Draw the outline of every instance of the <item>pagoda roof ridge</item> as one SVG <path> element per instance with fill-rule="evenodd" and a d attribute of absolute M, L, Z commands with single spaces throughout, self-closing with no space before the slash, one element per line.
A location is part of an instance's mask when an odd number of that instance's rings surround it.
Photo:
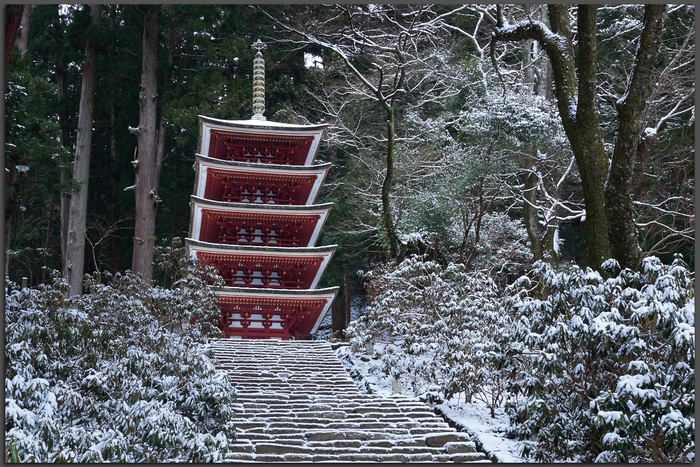
<path fill-rule="evenodd" d="M 185 244 L 197 247 L 215 249 L 222 251 L 234 253 L 236 252 L 247 253 L 269 253 L 273 254 L 284 253 L 288 253 L 296 255 L 311 254 L 335 253 L 338 245 L 331 245 L 311 247 L 281 247 L 267 246 L 245 245 L 227 244 L 207 242 L 194 239 L 189 237 L 185 239 Z"/>
<path fill-rule="evenodd" d="M 248 209 L 266 211 L 295 211 L 304 212 L 329 209 L 333 207 L 334 203 L 328 203 L 309 205 L 287 205 L 275 204 L 253 203 L 241 203 L 222 201 L 211 200 L 194 195 L 190 195 L 190 200 L 205 206 L 228 209 Z"/>
<path fill-rule="evenodd" d="M 331 167 L 333 163 L 327 162 L 318 164 L 306 165 L 296 165 L 268 164 L 233 161 L 215 158 L 197 153 L 194 158 L 213 165 L 218 165 L 233 168 L 252 168 L 259 170 L 273 172 L 310 172 Z"/>
<path fill-rule="evenodd" d="M 325 130 L 330 124 L 316 124 L 306 125 L 283 123 L 274 122 L 266 120 L 228 120 L 199 115 L 200 120 L 219 125 L 242 129 L 265 130 L 298 131 L 304 131 Z"/>
<path fill-rule="evenodd" d="M 337 294 L 340 288 L 339 286 L 335 286 L 321 289 L 289 289 L 242 287 L 218 286 L 210 286 L 211 290 L 220 294 L 223 293 L 238 296 L 252 296 L 250 297 L 266 296 L 266 298 L 277 296 L 282 296 L 288 298 L 300 298 L 318 296 L 328 296 Z"/>

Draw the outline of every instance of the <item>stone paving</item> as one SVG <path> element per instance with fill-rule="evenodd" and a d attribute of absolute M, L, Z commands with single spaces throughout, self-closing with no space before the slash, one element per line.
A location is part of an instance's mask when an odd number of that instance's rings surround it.
<path fill-rule="evenodd" d="M 326 341 L 288 341 L 220 339 L 210 343 L 218 361 L 217 367 L 228 372 L 237 394 L 236 411 L 237 439 L 226 460 L 232 462 L 488 462 L 484 452 L 477 452 L 475 444 L 466 433 L 457 432 L 420 400 L 406 396 L 386 398 L 361 393 Z"/>

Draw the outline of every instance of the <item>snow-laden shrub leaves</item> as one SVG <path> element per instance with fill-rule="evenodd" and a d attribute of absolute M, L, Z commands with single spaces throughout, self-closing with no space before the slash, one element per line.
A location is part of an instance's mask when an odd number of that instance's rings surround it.
<path fill-rule="evenodd" d="M 606 262 L 602 268 L 608 279 L 589 269 L 583 270 L 575 266 L 559 273 L 546 263 L 536 262 L 530 278 L 517 282 L 510 289 L 506 307 L 520 316 L 515 324 L 514 341 L 526 346 L 532 365 L 521 372 L 515 385 L 526 397 L 511 406 L 513 421 L 521 438 L 534 438 L 538 443 L 532 454 L 535 460 L 550 462 L 569 460 L 588 462 L 689 462 L 694 459 L 694 393 L 695 338 L 694 333 L 694 281 L 681 260 L 677 259 L 670 266 L 662 264 L 657 258 L 651 257 L 644 260 L 639 271 L 623 270 L 613 261 Z"/>
<path fill-rule="evenodd" d="M 400 264 L 379 265 L 373 270 L 363 274 L 370 301 L 366 314 L 350 324 L 351 349 L 360 350 L 368 340 L 392 342 L 381 355 L 382 369 L 387 374 L 409 383 L 417 394 L 436 387 L 447 398 L 455 396 L 481 400 L 493 410 L 505 402 L 516 434 L 528 441 L 525 457 L 535 461 L 626 462 L 692 462 L 695 457 L 695 386 L 694 279 L 680 259 L 666 266 L 653 256 L 644 260 L 639 271 L 622 270 L 614 260 L 604 262 L 601 273 L 573 266 L 557 271 L 546 263 L 536 262 L 529 274 L 518 279 L 500 296 L 493 280 L 477 273 L 468 273 L 461 264 L 444 266 L 413 256 Z"/>
<path fill-rule="evenodd" d="M 382 340 L 394 342 L 398 345 L 395 352 L 382 355 L 383 370 L 395 378 L 405 377 L 415 388 L 437 386 L 444 397 L 463 396 L 469 402 L 473 397 L 482 400 L 494 411 L 502 402 L 506 389 L 507 373 L 511 370 L 505 361 L 511 358 L 501 345 L 502 335 L 508 332 L 508 317 L 498 311 L 497 285 L 484 274 L 468 272 L 462 264 L 453 264 L 443 267 L 436 262 L 413 256 L 396 265 L 379 266 L 365 276 L 371 303 L 364 316 L 350 325 L 348 330 L 353 348 L 358 350 L 367 340 Z"/>
<path fill-rule="evenodd" d="M 221 461 L 235 435 L 231 402 L 236 398 L 233 389 L 224 374 L 216 369 L 202 346 L 210 336 L 217 336 L 218 330 L 214 325 L 220 316 L 215 296 L 204 285 L 203 272 L 189 265 L 183 274 L 187 286 L 168 289 L 150 286 L 131 273 L 107 276 L 108 285 L 99 282 L 103 277 L 98 274 L 86 278 L 86 295 L 64 300 L 65 282 L 56 276 L 51 285 L 33 289 L 12 290 L 6 297 L 5 332 L 5 442 L 6 458 L 24 462 L 192 462 Z"/>

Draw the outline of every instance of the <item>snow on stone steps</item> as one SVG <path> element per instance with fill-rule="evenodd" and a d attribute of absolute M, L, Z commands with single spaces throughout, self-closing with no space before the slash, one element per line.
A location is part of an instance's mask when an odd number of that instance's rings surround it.
<path fill-rule="evenodd" d="M 466 433 L 457 432 L 416 398 L 404 397 L 385 398 L 361 393 L 326 341 L 289 341 L 221 339 L 212 341 L 209 346 L 213 350 L 218 368 L 227 372 L 237 394 L 235 405 L 237 438 L 225 460 L 232 462 L 489 462 L 484 453 L 477 452 L 475 444 Z"/>

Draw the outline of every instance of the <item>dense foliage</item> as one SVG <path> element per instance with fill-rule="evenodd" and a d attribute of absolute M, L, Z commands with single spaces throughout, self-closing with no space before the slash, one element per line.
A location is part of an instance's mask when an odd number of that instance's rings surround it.
<path fill-rule="evenodd" d="M 210 355 L 202 350 L 202 343 L 220 332 L 212 323 L 219 315 L 215 295 L 206 288 L 202 271 L 191 268 L 186 273 L 179 269 L 182 280 L 179 287 L 169 289 L 147 285 L 132 273 L 86 277 L 87 294 L 65 300 L 65 281 L 55 276 L 51 284 L 34 289 L 6 289 L 5 342 L 5 460 L 24 462 L 132 462 L 220 461 L 234 437 L 232 402 L 235 394 L 224 373 L 215 369 Z M 177 256 L 178 250 L 170 248 L 160 256 Z"/>
<path fill-rule="evenodd" d="M 482 400 L 492 411 L 506 403 L 517 436 L 535 441 L 533 450 L 523 453 L 536 461 L 658 462 L 694 460 L 695 346 L 694 319 L 694 279 L 679 257 L 669 266 L 654 257 L 646 258 L 638 271 L 623 270 L 612 260 L 605 263 L 605 278 L 593 270 L 570 266 L 557 271 L 547 263 L 538 261 L 530 272 L 502 291 L 487 276 L 466 271 L 463 265 L 441 265 L 414 256 L 397 265 L 381 266 L 364 275 L 371 300 L 366 314 L 350 325 L 352 349 L 359 350 L 370 341 L 389 342 L 380 356 L 384 372 L 409 383 L 417 395 L 436 390 L 444 397 Z"/>
<path fill-rule="evenodd" d="M 157 237 L 186 236 L 189 220 L 188 199 L 194 183 L 192 165 L 198 137 L 197 115 L 246 120 L 252 113 L 252 43 L 259 38 L 266 43 L 266 118 L 277 122 L 330 124 L 316 160 L 334 163 L 317 201 L 336 203 L 319 242 L 339 245 L 322 285 L 337 285 L 347 268 L 352 276 L 369 262 L 387 259 L 386 205 L 399 238 L 420 238 L 429 242 L 399 248 L 402 254 L 427 251 L 444 265 L 454 260 L 478 269 L 493 262 L 479 245 L 503 219 L 522 221 L 531 245 L 516 235 L 518 257 L 528 247 L 534 257 L 585 263 L 586 237 L 581 183 L 553 96 L 551 64 L 538 41 L 499 44 L 491 58 L 488 45 L 496 22 L 496 5 L 323 5 L 161 5 L 158 38 L 158 119 L 163 125 L 163 164 L 158 189 Z M 131 265 L 134 221 L 133 166 L 136 137 L 127 130 L 138 123 L 144 6 L 104 5 L 99 31 L 89 27 L 89 5 L 32 5 L 27 50 L 13 52 L 6 83 L 6 250 L 13 261 L 9 271 L 18 283 L 24 275 L 31 286 L 48 281 L 42 266 L 61 270 L 67 211 L 61 206 L 76 186 L 71 178 L 86 39 L 96 37 L 100 42 L 87 215 L 85 271 L 123 272 Z M 658 85 L 649 103 L 643 139 L 649 142 L 648 153 L 641 152 L 632 188 L 642 248 L 669 261 L 673 252 L 682 252 L 694 270 L 694 105 L 694 6 L 669 6 L 655 78 Z M 599 97 L 606 150 L 612 151 L 615 139 L 616 103 L 626 87 L 643 23 L 643 5 L 609 5 L 597 9 Z M 394 116 L 394 172 L 388 185 L 386 112 L 332 46 L 341 47 L 357 71 L 371 82 L 387 84 L 399 66 L 405 78 L 392 98 Z M 401 59 L 384 47 L 379 55 L 368 52 L 370 44 L 392 44 L 406 33 L 401 26 L 407 18 L 421 39 L 417 49 Z M 547 5 L 509 5 L 503 11 L 511 24 L 526 19 L 547 22 Z M 291 33 L 280 24 L 307 31 L 316 41 Z M 14 168 L 20 163 L 30 169 L 21 177 Z M 349 32 L 367 40 L 353 41 Z M 573 19 L 578 8 L 568 8 Z"/>
<path fill-rule="evenodd" d="M 526 397 L 513 406 L 513 418 L 520 436 L 536 438 L 538 444 L 532 456 L 541 461 L 573 460 L 588 462 L 686 462 L 694 460 L 695 438 L 695 377 L 694 282 L 680 258 L 669 266 L 650 256 L 645 259 L 639 271 L 620 270 L 613 260 L 604 264 L 611 277 L 605 279 L 599 273 L 574 267 L 559 273 L 546 264 L 537 263 L 530 278 L 523 278 L 511 289 L 506 307 L 514 316 L 512 339 L 525 345 L 528 352 L 522 355 L 523 369 L 513 383 Z"/>
<path fill-rule="evenodd" d="M 500 354 L 494 346 L 507 322 L 498 309 L 498 289 L 494 281 L 483 274 L 468 273 L 463 264 L 450 264 L 444 268 L 434 261 L 422 261 L 417 257 L 410 257 L 399 265 L 381 266 L 364 275 L 372 302 L 363 316 L 349 327 L 352 348 L 358 350 L 371 341 L 397 342 L 398 350 L 381 355 L 383 370 L 395 378 L 407 377 L 416 392 L 421 393 L 431 387 L 438 389 L 443 397 L 463 396 L 468 403 L 475 397 L 486 402 L 493 409 L 502 403 L 504 378 L 501 372 Z"/>

